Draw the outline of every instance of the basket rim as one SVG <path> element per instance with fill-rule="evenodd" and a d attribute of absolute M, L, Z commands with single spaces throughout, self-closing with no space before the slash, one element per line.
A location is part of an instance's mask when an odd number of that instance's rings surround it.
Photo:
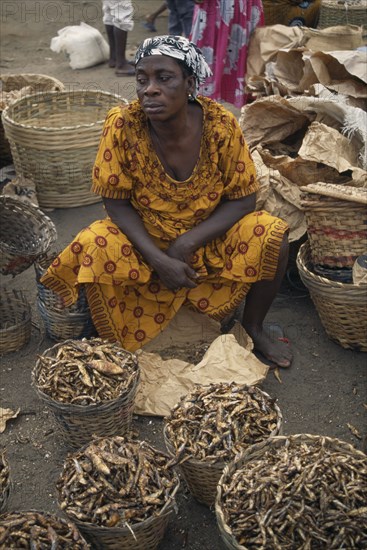
<path fill-rule="evenodd" d="M 200 466 L 208 468 L 219 469 L 223 468 L 234 459 L 229 457 L 229 460 L 223 460 L 219 461 L 202 459 L 202 460 L 195 457 L 187 457 L 183 454 L 184 459 L 183 465 L 187 463 L 194 466 Z M 266 392 L 256 385 L 248 386 L 254 388 L 273 401 L 273 405 L 277 414 L 277 422 L 275 430 L 269 434 L 265 441 L 270 437 L 274 437 L 276 433 L 279 433 L 283 422 L 283 415 L 279 406 L 273 398 Z M 174 459 L 176 456 L 175 448 L 167 434 L 167 429 L 168 417 L 164 419 L 165 423 L 163 431 L 164 440 L 168 451 Z M 209 388 L 210 384 L 206 385 L 202 385 Z M 250 447 L 255 444 L 251 444 L 247 447 Z"/>
<path fill-rule="evenodd" d="M 78 124 L 74 125 L 53 127 L 41 126 L 36 127 L 30 124 L 23 124 L 12 119 L 9 112 L 20 104 L 20 103 L 25 102 L 31 98 L 38 98 L 38 102 L 45 101 L 47 97 L 51 96 L 84 95 L 94 94 L 106 96 L 117 99 L 118 101 L 117 107 L 121 102 L 128 104 L 127 99 L 113 93 L 103 90 L 78 90 L 68 91 L 62 90 L 64 91 L 54 91 L 32 94 L 30 94 L 18 99 L 4 109 L 1 116 L 3 122 L 15 127 L 27 130 L 32 130 L 37 129 L 37 131 L 42 131 L 58 133 L 65 130 L 73 130 L 83 128 L 87 129 L 103 123 L 105 118 L 89 123 Z"/>
<path fill-rule="evenodd" d="M 302 244 L 297 255 L 296 262 L 298 268 L 301 274 L 303 272 L 304 276 L 310 279 L 314 282 L 325 286 L 329 289 L 340 289 L 352 291 L 362 291 L 366 289 L 366 285 L 356 285 L 352 283 L 344 283 L 337 281 L 335 281 L 314 273 L 308 269 L 305 256 L 311 249 L 309 241 Z"/>
<path fill-rule="evenodd" d="M 59 410 L 62 413 L 78 413 L 91 414 L 96 411 L 101 412 L 112 407 L 116 404 L 127 399 L 134 394 L 140 381 L 141 375 L 138 359 L 134 353 L 123 350 L 131 355 L 135 360 L 136 368 L 135 375 L 130 387 L 126 388 L 119 396 L 113 399 L 101 401 L 84 405 L 60 402 L 48 395 L 39 388 L 36 375 L 39 369 L 40 359 L 37 359 L 36 363 L 31 372 L 31 381 L 32 385 L 40 399 L 49 404 L 54 408 Z M 67 339 L 57 343 L 43 352 L 42 355 L 45 355 L 55 349 L 59 348 L 69 342 L 75 340 L 71 339 Z"/>

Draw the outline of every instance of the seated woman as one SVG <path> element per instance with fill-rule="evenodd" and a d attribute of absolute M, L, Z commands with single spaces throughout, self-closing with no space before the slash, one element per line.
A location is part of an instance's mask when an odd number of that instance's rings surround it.
<path fill-rule="evenodd" d="M 211 72 L 204 58 L 195 45 L 182 36 L 163 36 L 146 39 L 138 49 L 135 61 L 138 100 L 112 109 L 106 119 L 93 172 L 93 190 L 102 196 L 108 217 L 94 223 L 79 233 L 48 269 L 41 282 L 63 296 L 66 307 L 76 301 L 79 285 L 84 284 L 94 324 L 100 336 L 111 341 L 119 341 L 124 348 L 133 351 L 147 343 L 165 328 L 183 304 L 189 304 L 198 311 L 218 320 L 224 319 L 246 298 L 242 323 L 258 351 L 279 366 L 288 367 L 291 362 L 291 353 L 287 345 L 279 341 L 273 342 L 263 329 L 263 320 L 278 290 L 286 268 L 288 255 L 287 224 L 264 211 L 254 212 L 258 186 L 254 165 L 237 120 L 224 107 L 210 99 L 196 96 L 198 87 Z"/>

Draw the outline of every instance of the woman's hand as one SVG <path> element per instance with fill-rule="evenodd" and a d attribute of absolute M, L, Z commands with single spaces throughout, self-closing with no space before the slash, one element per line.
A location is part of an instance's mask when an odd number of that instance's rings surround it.
<path fill-rule="evenodd" d="M 198 275 L 185 261 L 167 256 L 163 262 L 160 260 L 159 264 L 154 266 L 154 269 L 160 280 L 168 289 L 175 291 L 181 288 L 194 288 L 198 285 L 194 282 Z"/>

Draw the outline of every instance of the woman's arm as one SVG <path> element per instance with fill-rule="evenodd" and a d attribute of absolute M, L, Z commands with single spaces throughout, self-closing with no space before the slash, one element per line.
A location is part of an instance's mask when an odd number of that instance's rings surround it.
<path fill-rule="evenodd" d="M 166 252 L 170 257 L 180 259 L 183 261 L 189 261 L 190 255 L 199 248 L 219 237 L 223 236 L 234 224 L 246 215 L 254 211 L 256 204 L 256 194 L 254 193 L 236 200 L 227 200 L 219 204 L 215 211 L 205 220 L 193 228 L 177 238 L 175 242 L 171 244 Z"/>
<path fill-rule="evenodd" d="M 112 221 L 117 225 L 143 257 L 146 262 L 157 274 L 160 280 L 164 283 L 167 288 L 172 289 L 183 287 L 194 288 L 196 285 L 192 279 L 196 278 L 196 272 L 184 261 L 174 257 L 170 257 L 156 246 L 146 230 L 144 225 L 138 213 L 128 199 L 113 199 L 103 198 L 104 204 L 107 212 Z"/>

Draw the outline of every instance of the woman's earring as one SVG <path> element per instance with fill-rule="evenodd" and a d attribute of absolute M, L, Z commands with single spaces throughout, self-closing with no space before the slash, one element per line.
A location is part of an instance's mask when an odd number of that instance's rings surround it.
<path fill-rule="evenodd" d="M 194 101 L 194 98 L 192 94 L 190 93 L 188 93 L 188 100 L 190 101 Z"/>

